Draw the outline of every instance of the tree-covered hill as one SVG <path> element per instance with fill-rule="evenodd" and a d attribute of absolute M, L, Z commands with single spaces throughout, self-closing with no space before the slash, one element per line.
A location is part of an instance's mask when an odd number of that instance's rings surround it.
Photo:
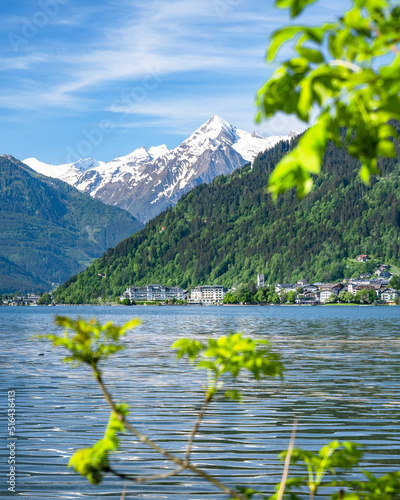
<path fill-rule="evenodd" d="M 49 289 L 52 282 L 63 282 L 73 274 L 82 270 L 106 250 L 144 226 L 127 212 L 118 208 L 107 206 L 61 181 L 38 174 L 11 156 L 0 155 L 0 292 L 23 291 L 37 291 Z"/>
<path fill-rule="evenodd" d="M 16 292 L 21 291 L 44 291 L 49 288 L 49 285 L 38 277 L 36 277 L 29 273 L 12 262 L 1 256 L 0 257 L 0 281 L 2 293 Z"/>
<path fill-rule="evenodd" d="M 291 148 L 288 142 L 282 142 L 256 159 L 252 168 L 248 165 L 227 176 L 217 177 L 210 185 L 200 185 L 182 198 L 175 207 L 164 212 L 149 222 L 144 229 L 110 249 L 84 272 L 68 280 L 58 291 L 57 300 L 68 302 L 86 302 L 98 297 L 119 294 L 129 285 L 144 285 L 152 282 L 189 287 L 202 284 L 220 284 L 230 287 L 236 282 L 254 280 L 257 273 L 264 273 L 266 282 L 296 281 L 303 277 L 311 281 L 334 281 L 340 278 L 354 276 L 368 269 L 368 265 L 351 261 L 359 254 L 368 254 L 372 257 L 396 264 L 400 264 L 400 170 L 398 158 L 380 162 L 381 176 L 372 179 L 370 187 L 365 186 L 356 176 L 360 164 L 344 151 L 330 144 L 325 155 L 323 173 L 317 178 L 312 193 L 299 203 L 293 191 L 281 196 L 275 204 L 266 190 L 268 178 L 277 162 Z M 98 277 L 101 272 L 107 277 Z"/>

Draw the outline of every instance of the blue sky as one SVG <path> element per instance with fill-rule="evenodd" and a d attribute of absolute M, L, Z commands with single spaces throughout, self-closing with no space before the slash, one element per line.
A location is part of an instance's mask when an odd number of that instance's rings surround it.
<path fill-rule="evenodd" d="M 74 161 L 80 157 L 92 157 L 105 161 L 127 154 L 140 146 L 148 147 L 164 143 L 169 147 L 175 147 L 215 112 L 234 125 L 245 130 L 271 135 L 304 129 L 304 125 L 290 117 L 278 116 L 258 126 L 254 124 L 254 99 L 257 88 L 270 76 L 276 66 L 265 64 L 264 57 L 270 34 L 277 28 L 289 22 L 288 12 L 273 8 L 273 0 L 131 0 L 3 0 L 0 30 L 0 153 L 12 155 L 20 159 L 35 157 L 50 164 Z M 314 24 L 335 18 L 348 4 L 348 0 L 338 0 L 334 3 L 321 0 L 303 15 L 301 21 Z"/>

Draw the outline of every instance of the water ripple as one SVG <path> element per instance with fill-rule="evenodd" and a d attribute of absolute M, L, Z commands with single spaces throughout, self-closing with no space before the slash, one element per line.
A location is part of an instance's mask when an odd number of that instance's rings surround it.
<path fill-rule="evenodd" d="M 112 393 L 131 405 L 131 422 L 169 450 L 182 455 L 187 436 L 201 406 L 203 374 L 192 370 L 185 361 L 177 363 L 169 347 L 175 339 L 190 336 L 200 340 L 234 331 L 270 340 L 276 350 L 282 354 L 287 369 L 283 383 L 277 380 L 255 383 L 247 376 L 237 385 L 244 391 L 245 403 L 239 404 L 218 400 L 213 403 L 195 441 L 192 458 L 194 463 L 231 485 L 245 484 L 271 491 L 281 475 L 281 465 L 275 456 L 287 446 L 294 418 L 299 420 L 296 445 L 315 450 L 332 439 L 356 440 L 369 446 L 364 463 L 379 475 L 399 468 L 399 410 L 400 308 L 378 307 L 365 308 L 351 307 L 289 308 L 279 307 L 181 308 L 106 308 L 108 307 L 57 307 L 57 313 L 125 322 L 134 314 L 143 318 L 143 324 L 125 337 L 126 348 L 104 370 L 104 376 Z M 62 354 L 31 335 L 59 331 L 53 324 L 54 308 L 4 308 L 0 309 L 0 383 L 2 402 L 6 405 L 7 389 L 17 392 L 17 456 L 18 460 L 17 495 L 31 499 L 120 498 L 123 485 L 118 479 L 106 478 L 102 485 L 95 487 L 66 467 L 69 457 L 80 447 L 87 447 L 101 437 L 109 416 L 109 411 L 88 371 L 83 368 L 73 369 L 62 363 Z M 127 498 L 166 499 L 182 499 L 223 498 L 211 486 L 188 474 L 128 488 Z M 152 474 L 170 470 L 170 463 L 127 436 L 116 458 L 124 460 L 120 471 L 141 475 Z M 3 478 L 6 471 L 5 423 L 2 419 L 0 471 Z M 2 484 L 0 494 L 3 498 L 14 498 Z"/>

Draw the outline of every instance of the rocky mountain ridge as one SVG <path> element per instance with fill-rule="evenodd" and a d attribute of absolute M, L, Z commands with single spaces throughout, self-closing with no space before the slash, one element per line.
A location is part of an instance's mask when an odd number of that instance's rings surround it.
<path fill-rule="evenodd" d="M 145 222 L 157 215 L 170 205 L 175 205 L 181 196 L 199 184 L 211 182 L 214 177 L 230 173 L 248 162 L 252 162 L 259 153 L 271 148 L 281 141 L 296 136 L 296 131 L 284 136 L 274 136 L 266 137 L 253 133 L 249 133 L 234 127 L 217 115 L 213 116 L 177 147 L 171 150 L 165 145 L 148 148 L 140 147 L 131 153 L 106 163 L 91 159 L 80 160 L 76 163 L 51 167 L 33 158 L 25 159 L 24 163 L 41 173 L 62 179 L 107 204 L 114 205 L 127 210 L 138 219 Z"/>

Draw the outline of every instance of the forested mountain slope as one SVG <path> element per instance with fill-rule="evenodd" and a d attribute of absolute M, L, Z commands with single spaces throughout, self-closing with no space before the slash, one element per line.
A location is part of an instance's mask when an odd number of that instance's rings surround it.
<path fill-rule="evenodd" d="M 167 210 L 149 222 L 143 230 L 123 241 L 94 262 L 85 272 L 72 278 L 61 287 L 57 296 L 59 300 L 70 302 L 88 301 L 99 296 L 118 295 L 129 285 L 144 285 L 150 283 L 176 284 L 187 287 L 203 284 L 220 284 L 230 287 L 236 282 L 255 279 L 256 273 L 264 272 L 266 282 L 296 281 L 303 276 L 310 281 L 331 281 L 358 274 L 367 266 L 350 262 L 359 254 L 367 254 L 395 264 L 400 262 L 400 171 L 398 158 L 381 162 L 381 176 L 372 179 L 370 187 L 365 186 L 357 177 L 358 163 L 344 151 L 330 144 L 325 155 L 323 172 L 316 182 L 311 194 L 299 203 L 293 191 L 279 197 L 276 205 L 266 191 L 268 177 L 279 159 L 289 150 L 289 142 L 282 142 L 257 157 L 252 168 L 245 166 L 229 175 L 217 177 L 210 185 L 200 185 L 183 197 L 173 209 Z M 98 277 L 98 273 L 105 273 L 105 278 Z"/>
<path fill-rule="evenodd" d="M 49 289 L 49 284 L 42 280 L 38 277 L 31 274 L 14 263 L 5 258 L 0 255 L 0 293 L 7 293 L 21 291 L 45 291 Z"/>
<path fill-rule="evenodd" d="M 11 156 L 0 154 L 0 292 L 23 291 L 38 291 L 50 289 L 52 282 L 63 282 L 73 274 L 82 270 L 106 250 L 144 226 L 127 212 L 118 208 L 108 206 L 59 180 L 50 178 L 37 173 Z"/>

